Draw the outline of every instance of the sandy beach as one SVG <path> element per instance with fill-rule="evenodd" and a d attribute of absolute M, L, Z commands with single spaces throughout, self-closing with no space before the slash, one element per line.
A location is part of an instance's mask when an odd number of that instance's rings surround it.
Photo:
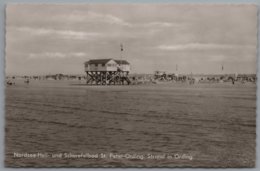
<path fill-rule="evenodd" d="M 27 85 L 18 81 L 15 86 L 6 86 L 6 157 L 5 164 L 9 167 L 113 167 L 233 167 L 253 167 L 255 158 L 256 118 L 256 84 L 250 83 L 233 85 L 229 83 L 217 84 L 197 84 L 191 85 L 178 83 L 122 86 L 85 86 L 83 81 L 40 81 L 36 80 Z M 104 158 L 60 158 L 51 156 L 59 153 L 84 154 L 88 155 L 102 153 L 110 155 L 118 154 L 129 154 L 127 158 L 108 157 Z M 52 155 L 44 158 L 36 158 L 14 157 L 14 153 L 46 153 Z M 170 160 L 162 158 L 154 159 L 147 159 L 149 155 L 174 155 L 185 156 L 181 158 L 175 158 Z M 142 160 L 140 156 L 147 156 Z"/>

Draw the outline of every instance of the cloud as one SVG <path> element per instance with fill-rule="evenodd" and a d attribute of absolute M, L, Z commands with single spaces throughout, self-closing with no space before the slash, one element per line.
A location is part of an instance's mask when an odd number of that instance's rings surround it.
<path fill-rule="evenodd" d="M 86 57 L 87 55 L 86 53 L 80 52 L 67 53 L 55 52 L 47 52 L 43 53 L 30 53 L 28 57 L 30 59 L 48 58 L 55 58 L 57 59 L 62 58 L 60 59 L 72 57 L 77 57 L 81 58 L 82 57 Z"/>
<path fill-rule="evenodd" d="M 82 14 L 78 12 L 75 12 L 65 17 L 67 17 L 67 20 L 78 22 L 99 22 L 103 23 L 114 24 L 118 25 L 131 27 L 132 25 L 129 23 L 120 18 L 110 14 L 103 14 L 90 11 L 88 11 L 87 14 Z"/>
<path fill-rule="evenodd" d="M 162 50 L 178 51 L 179 50 L 203 50 L 220 49 L 229 49 L 246 48 L 255 48 L 254 46 L 248 45 L 241 45 L 223 44 L 215 44 L 207 43 L 209 44 L 197 43 L 188 43 L 190 44 L 185 44 L 167 45 L 160 45 L 156 47 Z"/>
<path fill-rule="evenodd" d="M 207 57 L 207 59 L 208 57 L 210 61 L 216 62 L 227 61 L 227 59 L 234 60 L 232 59 L 234 58 L 230 59 L 232 57 L 228 57 L 223 55 L 211 55 Z"/>
<path fill-rule="evenodd" d="M 173 23 L 169 22 L 147 22 L 149 23 L 138 24 L 135 26 L 148 27 L 162 27 L 160 28 L 173 27 L 180 26 L 180 24 Z"/>
<path fill-rule="evenodd" d="M 58 35 L 59 36 L 62 38 L 69 39 L 85 39 L 97 37 L 102 35 L 101 33 L 95 32 L 85 32 L 69 30 L 60 30 L 44 28 L 40 28 L 24 27 L 16 27 L 17 31 L 24 32 L 26 32 L 33 35 L 44 36 Z"/>
<path fill-rule="evenodd" d="M 109 14 L 104 14 L 91 11 L 89 11 L 86 13 L 78 12 L 76 11 L 68 15 L 63 15 L 62 18 L 63 18 L 67 21 L 68 20 L 76 22 L 93 22 L 97 23 L 97 22 L 101 23 L 110 24 L 114 24 L 122 26 L 133 27 L 173 27 L 180 26 L 180 25 L 175 23 L 169 22 L 162 22 L 158 21 L 142 23 L 130 23 L 126 21 L 119 17 Z M 60 19 L 58 15 L 56 19 Z"/>
<path fill-rule="evenodd" d="M 170 27 L 175 26 L 175 24 L 167 22 L 152 22 L 147 24 L 150 26 L 155 26 L 166 27 Z"/>

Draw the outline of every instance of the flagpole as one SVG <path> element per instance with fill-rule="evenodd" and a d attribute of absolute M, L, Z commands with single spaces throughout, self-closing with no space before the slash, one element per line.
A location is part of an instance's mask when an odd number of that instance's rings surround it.
<path fill-rule="evenodd" d="M 223 75 L 224 73 L 223 74 L 224 69 L 224 64 L 222 62 L 222 66 L 221 69 Z"/>
<path fill-rule="evenodd" d="M 122 65 L 123 55 L 123 44 L 121 42 L 120 46 L 121 54 L 121 58 L 120 67 Z"/>

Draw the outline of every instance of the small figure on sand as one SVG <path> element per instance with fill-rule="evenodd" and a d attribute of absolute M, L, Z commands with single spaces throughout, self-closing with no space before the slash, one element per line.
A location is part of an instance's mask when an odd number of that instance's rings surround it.
<path fill-rule="evenodd" d="M 7 85 L 15 85 L 15 82 L 13 82 L 9 80 L 5 83 L 7 83 Z"/>
<path fill-rule="evenodd" d="M 6 85 L 15 85 L 15 77 L 13 77 L 15 76 L 11 77 L 11 79 L 8 79 L 6 83 L 8 84 Z"/>
<path fill-rule="evenodd" d="M 28 77 L 24 82 L 24 83 L 29 84 L 30 82 Z"/>

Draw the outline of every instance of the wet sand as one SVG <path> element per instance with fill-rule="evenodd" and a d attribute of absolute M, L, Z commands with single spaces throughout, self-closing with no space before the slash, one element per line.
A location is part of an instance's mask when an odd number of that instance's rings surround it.
<path fill-rule="evenodd" d="M 19 82 L 14 86 L 6 86 L 6 136 L 5 140 L 6 153 L 5 166 L 10 167 L 254 167 L 255 162 L 256 130 L 256 85 L 251 83 L 243 84 L 197 84 L 193 85 L 183 84 L 167 84 L 120 86 L 79 86 L 83 82 L 49 81 L 32 81 L 29 85 Z M 88 159 L 84 158 L 74 159 L 45 157 L 47 158 L 15 158 L 13 153 L 46 153 L 50 154 L 65 153 L 88 153 L 92 154 L 103 153 L 142 155 L 151 154 L 156 155 L 180 155 L 192 156 L 192 160 L 185 158 L 161 159 L 148 159 L 108 158 Z"/>

